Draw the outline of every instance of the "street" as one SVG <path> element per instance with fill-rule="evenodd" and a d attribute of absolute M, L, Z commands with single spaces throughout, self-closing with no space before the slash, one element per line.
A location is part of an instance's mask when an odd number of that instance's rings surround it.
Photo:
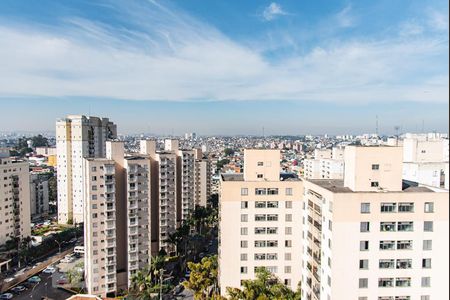
<path fill-rule="evenodd" d="M 52 282 L 53 274 L 55 277 L 57 273 L 51 274 L 46 274 L 40 273 L 39 275 L 42 279 L 40 283 L 30 286 L 27 290 L 23 292 L 18 295 L 15 295 L 13 299 L 24 300 L 28 300 L 32 299 L 37 300 L 41 300 L 43 296 L 55 300 L 66 299 L 72 295 L 72 294 L 62 289 L 53 286 Z"/>

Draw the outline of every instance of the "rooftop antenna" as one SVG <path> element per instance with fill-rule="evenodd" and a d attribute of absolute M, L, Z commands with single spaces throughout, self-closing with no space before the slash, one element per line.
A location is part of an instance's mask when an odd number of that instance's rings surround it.
<path fill-rule="evenodd" d="M 422 119 L 422 133 L 425 133 L 424 125 L 425 123 L 424 124 L 424 119 Z"/>
<path fill-rule="evenodd" d="M 265 129 L 263 125 L 262 130 L 262 134 L 264 140 L 265 137 Z"/>

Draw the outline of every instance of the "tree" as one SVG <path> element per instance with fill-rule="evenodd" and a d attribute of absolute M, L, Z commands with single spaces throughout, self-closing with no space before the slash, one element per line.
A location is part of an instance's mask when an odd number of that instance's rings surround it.
<path fill-rule="evenodd" d="M 217 288 L 218 266 L 218 260 L 217 256 L 212 256 L 203 258 L 201 262 L 197 263 L 189 262 L 188 267 L 191 272 L 188 281 L 183 282 L 183 286 L 188 289 L 194 292 L 194 300 L 202 300 L 211 299 L 209 294 L 212 294 L 213 299 L 219 299 L 216 289 Z"/>
<path fill-rule="evenodd" d="M 219 170 L 225 165 L 231 162 L 230 161 L 229 159 L 221 159 L 223 160 L 219 160 L 217 163 L 217 169 Z"/>
<path fill-rule="evenodd" d="M 47 147 L 49 146 L 48 139 L 40 134 L 36 136 L 34 136 L 31 138 L 34 147 Z"/>
<path fill-rule="evenodd" d="M 130 283 L 130 287 L 129 289 L 130 295 L 134 296 L 135 299 L 140 300 L 146 300 L 151 299 L 151 295 L 153 287 L 152 277 L 148 269 L 143 269 L 145 270 L 140 270 L 135 273 L 131 278 Z"/>
<path fill-rule="evenodd" d="M 243 289 L 233 288 L 227 287 L 227 292 L 230 297 L 230 300 L 300 300 L 300 291 L 295 292 L 290 289 L 279 281 L 280 280 L 276 277 L 265 268 L 258 268 L 257 271 L 255 280 L 245 280 L 243 283 Z"/>
<path fill-rule="evenodd" d="M 232 156 L 235 152 L 233 149 L 229 148 L 225 148 L 224 151 L 225 156 Z"/>

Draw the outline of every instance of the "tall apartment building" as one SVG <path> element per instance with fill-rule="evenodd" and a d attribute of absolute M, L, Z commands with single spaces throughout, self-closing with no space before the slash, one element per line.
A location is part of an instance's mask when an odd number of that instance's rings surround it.
<path fill-rule="evenodd" d="M 211 195 L 211 180 L 212 176 L 211 171 L 211 164 L 209 160 L 200 158 L 195 160 L 195 178 L 194 182 L 195 200 L 195 205 L 206 207 L 207 206 L 207 202 Z"/>
<path fill-rule="evenodd" d="M 57 173 L 58 199 L 58 222 L 65 224 L 71 221 L 79 223 L 83 221 L 83 159 L 88 158 L 105 157 L 105 142 L 109 139 L 115 139 L 117 136 L 117 129 L 115 124 L 111 122 L 106 118 L 88 117 L 80 115 L 71 115 L 56 122 Z"/>
<path fill-rule="evenodd" d="M 336 147 L 332 149 L 315 149 L 314 159 L 306 159 L 303 161 L 304 167 L 304 178 L 309 179 L 343 179 L 344 173 L 344 149 L 340 147 Z"/>
<path fill-rule="evenodd" d="M 366 147 L 350 146 L 345 148 L 345 173 L 344 180 L 304 180 L 304 193 L 302 226 L 303 230 L 302 263 L 302 299 L 327 300 L 331 299 L 382 300 L 416 300 L 449 299 L 448 284 L 449 277 L 448 262 L 449 243 L 447 238 L 441 238 L 449 234 L 448 211 L 449 207 L 448 192 L 438 188 L 408 185 L 402 182 L 402 147 Z"/>
<path fill-rule="evenodd" d="M 448 189 L 448 184 L 445 185 L 449 175 L 447 171 L 449 160 L 449 140 L 432 134 L 426 135 L 408 135 L 403 141 L 403 151 L 404 155 L 403 162 L 403 179 L 404 179 L 436 187 L 444 187 Z"/>
<path fill-rule="evenodd" d="M 219 280 L 222 294 L 226 296 L 226 287 L 241 287 L 242 280 L 255 279 L 255 270 L 259 267 L 265 267 L 276 275 L 288 286 L 296 290 L 301 278 L 301 225 L 299 221 L 301 217 L 301 203 L 303 188 L 302 182 L 297 179 L 293 179 L 280 181 L 280 150 L 244 150 L 244 174 L 222 174 L 220 190 L 220 222 L 219 245 Z"/>
<path fill-rule="evenodd" d="M 31 236 L 30 218 L 30 190 L 29 167 L 28 162 L 14 159 L 9 157 L 9 151 L 1 151 L 0 154 L 0 245 L 12 238 L 16 237 L 21 238 Z"/>
<path fill-rule="evenodd" d="M 195 206 L 195 163 L 195 155 L 194 150 L 179 150 L 177 153 L 178 158 L 177 161 L 177 176 L 178 174 L 177 183 L 178 198 L 179 200 L 177 206 L 180 207 L 178 215 L 178 224 L 188 219 L 190 215 L 194 212 Z"/>
<path fill-rule="evenodd" d="M 148 155 L 151 161 L 151 200 L 152 198 L 151 207 L 152 215 L 151 219 L 152 235 L 152 251 L 156 252 L 163 248 L 168 253 L 175 250 L 172 245 L 168 242 L 169 235 L 177 229 L 178 204 L 177 165 L 178 157 L 177 159 L 178 145 L 176 140 L 166 141 L 165 146 L 168 151 L 156 151 L 156 141 L 142 140 L 140 143 L 140 150 L 141 154 Z"/>
<path fill-rule="evenodd" d="M 48 181 L 51 175 L 47 173 L 33 173 L 33 171 L 30 175 L 30 207 L 31 219 L 35 220 L 43 217 L 47 217 L 49 212 L 49 186 Z"/>

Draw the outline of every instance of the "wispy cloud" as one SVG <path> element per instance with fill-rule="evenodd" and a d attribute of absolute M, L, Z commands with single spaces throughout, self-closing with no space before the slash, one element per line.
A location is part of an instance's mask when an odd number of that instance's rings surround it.
<path fill-rule="evenodd" d="M 447 102 L 449 98 L 448 87 L 448 69 L 443 66 L 442 56 L 448 55 L 448 38 L 444 35 L 421 35 L 413 40 L 394 36 L 387 38 L 326 42 L 304 53 L 289 55 L 274 62 L 252 47 L 232 40 L 210 25 L 203 23 L 176 9 L 161 4 L 139 7 L 128 5 L 115 8 L 123 21 L 120 27 L 78 17 L 66 18 L 64 25 L 51 30 L 37 26 L 26 29 L 11 25 L 0 25 L 0 78 L 0 96 L 82 96 L 137 100 L 172 100 L 176 101 L 193 100 L 207 101 L 222 100 L 310 100 L 337 102 L 424 101 Z"/>
<path fill-rule="evenodd" d="M 346 6 L 340 11 L 336 14 L 336 19 L 339 26 L 345 28 L 352 27 L 354 26 L 356 22 L 356 18 L 355 17 L 352 13 L 352 7 L 350 4 Z"/>
<path fill-rule="evenodd" d="M 271 21 L 282 15 L 287 15 L 287 11 L 286 13 L 282 8 L 280 4 L 273 2 L 272 2 L 265 8 L 262 14 L 262 17 L 267 21 Z"/>

